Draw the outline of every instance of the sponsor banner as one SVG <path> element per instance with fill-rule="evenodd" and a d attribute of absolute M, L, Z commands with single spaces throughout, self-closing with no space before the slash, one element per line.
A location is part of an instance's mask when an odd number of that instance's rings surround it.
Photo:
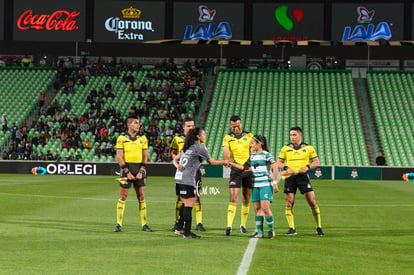
<path fill-rule="evenodd" d="M 30 161 L 0 161 L 0 173 L 30 174 L 35 172 L 38 175 L 108 175 L 116 177 L 119 177 L 120 169 L 118 163 L 80 162 L 52 162 Z M 147 168 L 148 176 L 173 176 L 175 172 L 175 167 L 171 164 L 148 164 Z"/>
<path fill-rule="evenodd" d="M 154 1 L 149 2 L 139 1 L 109 1 L 95 0 L 94 29 L 94 42 L 140 42 L 154 40 L 160 40 L 165 39 L 165 3 Z"/>
<path fill-rule="evenodd" d="M 379 167 L 363 167 L 357 166 L 359 167 L 335 167 L 335 179 L 343 179 L 360 180 L 358 179 L 365 180 L 381 180 L 381 170 L 383 170 Z"/>
<path fill-rule="evenodd" d="M 332 166 L 320 166 L 316 168 L 311 171 L 310 170 L 309 177 L 312 179 L 333 179 L 332 176 Z"/>
<path fill-rule="evenodd" d="M 382 40 L 402 40 L 403 36 L 404 3 L 374 3 L 357 3 L 355 4 L 332 4 L 332 31 L 331 36 L 333 41 L 362 41 L 369 40 L 373 41 Z"/>
<path fill-rule="evenodd" d="M 244 32 L 244 8 L 242 3 L 224 3 L 212 2 L 204 3 L 200 2 L 196 3 L 190 2 L 174 2 L 174 23 L 173 36 L 175 39 L 194 40 L 208 40 L 213 39 L 217 40 L 222 39 L 242 40 Z"/>
<path fill-rule="evenodd" d="M 85 1 L 80 0 L 64 1 L 42 0 L 31 1 L 19 0 L 14 1 L 13 40 L 36 41 L 85 41 L 85 20 L 86 16 L 85 9 Z"/>
<path fill-rule="evenodd" d="M 296 41 L 311 40 L 323 40 L 324 12 L 323 4 L 304 4 L 300 3 L 278 4 L 270 4 L 264 3 L 262 4 L 253 4 L 253 40 L 257 41 L 264 40 L 271 40 L 275 41 L 284 40 Z"/>

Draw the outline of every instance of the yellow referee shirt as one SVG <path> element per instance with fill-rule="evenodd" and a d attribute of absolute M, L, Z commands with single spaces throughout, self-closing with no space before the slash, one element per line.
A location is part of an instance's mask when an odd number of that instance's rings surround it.
<path fill-rule="evenodd" d="M 253 134 L 248 132 L 243 131 L 240 135 L 237 135 L 233 133 L 234 132 L 228 134 L 224 137 L 222 146 L 224 147 L 225 146 L 229 147 L 230 157 L 230 158 L 234 159 L 237 164 L 239 164 L 244 165 L 247 160 L 249 159 L 250 153 L 250 142 L 253 137 Z"/>
<path fill-rule="evenodd" d="M 291 143 L 286 145 L 282 148 L 278 158 L 285 160 L 285 165 L 292 169 L 297 173 L 303 168 L 310 163 L 311 159 L 318 157 L 313 146 L 309 145 L 305 143 L 301 143 L 300 145 L 296 146 Z"/>
<path fill-rule="evenodd" d="M 178 152 L 180 152 L 184 146 L 185 142 L 185 136 L 175 136 L 172 141 L 170 147 L 173 150 L 178 154 Z"/>
<path fill-rule="evenodd" d="M 116 149 L 123 150 L 124 152 L 124 159 L 126 163 L 141 163 L 142 161 L 143 156 L 142 154 L 142 150 L 146 150 L 148 149 L 148 145 L 147 138 L 144 136 L 140 136 L 138 135 L 134 137 L 131 137 L 127 134 L 123 134 L 118 137 L 116 145 Z"/>

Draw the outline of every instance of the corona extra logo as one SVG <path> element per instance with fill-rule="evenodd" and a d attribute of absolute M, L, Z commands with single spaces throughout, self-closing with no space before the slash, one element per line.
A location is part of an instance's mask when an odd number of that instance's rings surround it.
<path fill-rule="evenodd" d="M 118 40 L 144 40 L 144 32 L 155 32 L 152 21 L 138 20 L 136 19 L 141 19 L 142 11 L 132 6 L 128 8 L 122 9 L 121 12 L 123 18 L 115 17 L 110 17 L 105 20 L 105 29 L 116 34 Z"/>
<path fill-rule="evenodd" d="M 122 13 L 123 18 L 128 19 L 139 19 L 141 15 L 142 11 L 138 9 L 131 6 L 128 8 L 124 8 L 126 9 L 121 10 L 121 15 Z"/>
<path fill-rule="evenodd" d="M 276 20 L 285 30 L 289 31 L 293 30 L 294 27 L 294 23 L 292 19 L 287 15 L 288 7 L 287 5 L 281 5 L 275 9 L 275 16 Z M 299 23 L 302 21 L 304 14 L 303 10 L 299 8 L 297 8 L 292 11 L 292 14 L 297 23 Z"/>

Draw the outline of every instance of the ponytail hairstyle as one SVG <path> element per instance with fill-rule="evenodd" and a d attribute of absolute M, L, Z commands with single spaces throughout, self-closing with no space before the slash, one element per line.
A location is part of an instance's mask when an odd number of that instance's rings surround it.
<path fill-rule="evenodd" d="M 184 146 L 182 150 L 184 151 L 184 152 L 198 140 L 197 136 L 200 135 L 203 129 L 199 127 L 196 127 L 190 130 L 189 131 L 186 136 Z"/>
<path fill-rule="evenodd" d="M 266 137 L 261 135 L 255 135 L 253 138 L 256 142 L 261 144 L 263 150 L 268 151 L 269 153 L 269 148 Z"/>

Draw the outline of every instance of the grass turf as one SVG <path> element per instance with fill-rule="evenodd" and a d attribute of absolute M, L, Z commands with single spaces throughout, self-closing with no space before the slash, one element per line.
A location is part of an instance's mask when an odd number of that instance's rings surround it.
<path fill-rule="evenodd" d="M 156 232 L 148 233 L 140 230 L 140 221 L 135 192 L 131 190 L 126 206 L 122 233 L 112 233 L 116 220 L 116 206 L 119 190 L 115 177 L 101 176 L 42 176 L 1 174 L 0 179 L 0 265 L 2 274 L 116 274 L 236 274 L 250 239 L 238 231 L 240 219 L 240 201 L 238 207 L 231 238 L 224 236 L 228 198 L 227 179 L 205 178 L 203 183 L 207 191 L 202 197 L 203 222 L 207 230 L 199 240 L 187 240 L 173 234 L 170 230 L 174 222 L 175 188 L 172 177 L 149 177 L 146 193 L 148 223 Z M 284 212 L 284 201 L 282 193 L 277 194 L 271 207 L 275 217 L 276 239 L 260 239 L 256 247 L 248 274 L 413 274 L 414 236 L 414 204 L 412 198 L 414 194 L 414 184 L 401 181 L 321 181 L 313 180 L 313 184 L 321 211 L 322 222 L 326 236 L 320 237 L 315 236 L 315 225 L 310 209 L 302 196 L 298 194 L 295 205 L 295 222 L 298 236 L 288 237 L 283 235 L 287 228 Z M 251 206 L 248 224 L 249 233 L 254 232 L 254 212 Z"/>

